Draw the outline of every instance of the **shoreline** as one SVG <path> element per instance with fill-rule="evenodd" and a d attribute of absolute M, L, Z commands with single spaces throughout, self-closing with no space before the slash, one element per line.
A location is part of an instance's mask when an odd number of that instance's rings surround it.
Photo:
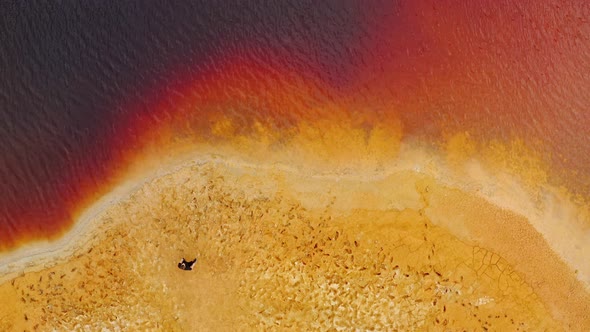
<path fill-rule="evenodd" d="M 204 185 L 208 178 L 200 178 L 199 174 L 216 174 L 244 192 L 246 199 L 264 199 L 278 194 L 284 195 L 307 211 L 321 211 L 339 220 L 364 211 L 377 215 L 400 213 L 407 210 L 419 212 L 436 227 L 441 227 L 465 245 L 486 253 L 481 257 L 483 266 L 496 266 L 490 259 L 498 257 L 506 261 L 509 267 L 522 276 L 523 283 L 532 285 L 535 294 L 541 297 L 554 314 L 570 324 L 580 319 L 580 314 L 588 305 L 588 284 L 583 280 L 587 268 L 574 260 L 568 262 L 558 251 L 567 251 L 568 246 L 556 246 L 536 227 L 543 226 L 543 215 L 532 222 L 526 215 L 527 200 L 508 200 L 486 186 L 486 181 L 479 181 L 479 187 L 469 187 L 469 181 L 456 181 L 451 172 L 440 166 L 442 161 L 427 151 L 408 148 L 407 152 L 403 149 L 399 161 L 387 167 L 377 167 L 372 170 L 359 171 L 351 168 L 342 168 L 334 172 L 323 172 L 321 168 L 303 167 L 299 164 L 289 164 L 278 162 L 255 163 L 236 155 L 213 153 L 192 153 L 167 159 L 163 164 L 159 158 L 157 167 L 144 167 L 142 172 L 132 168 L 126 181 L 116 187 L 84 211 L 73 228 L 64 236 L 55 242 L 30 245 L 0 257 L 0 285 L 17 276 L 25 276 L 83 259 L 90 247 L 104 246 L 102 234 L 112 229 L 125 229 L 127 220 L 111 215 L 109 211 L 126 211 L 128 202 L 143 202 L 128 213 L 131 217 L 143 209 L 163 209 L 157 199 L 160 188 L 183 188 L 185 182 L 192 178 L 192 184 L 182 190 L 194 190 Z M 565 313 L 568 306 L 577 308 L 573 317 Z M 501 204 L 520 207 L 520 212 L 508 209 Z M 140 227 L 142 220 L 138 220 L 128 231 L 135 232 L 134 227 Z M 506 276 L 496 271 L 499 285 Z M 576 292 L 571 300 L 567 288 Z M 526 193 L 514 190 L 512 183 L 512 193 Z M 367 228 L 379 227 L 378 223 Z"/>
<path fill-rule="evenodd" d="M 575 204 L 556 196 L 556 189 L 546 188 L 542 194 L 544 200 L 559 200 L 560 206 L 552 206 L 552 210 L 542 215 L 531 200 L 515 200 L 502 190 L 498 190 L 497 177 L 487 174 L 474 160 L 467 163 L 471 177 L 477 177 L 480 182 L 475 184 L 469 179 L 460 179 L 444 166 L 441 158 L 423 149 L 417 149 L 406 144 L 402 146 L 399 159 L 392 165 L 371 171 L 358 170 L 343 168 L 336 172 L 323 172 L 318 168 L 307 168 L 302 165 L 282 163 L 280 156 L 275 162 L 257 163 L 249 161 L 240 154 L 235 153 L 230 157 L 222 153 L 200 152 L 185 153 L 167 158 L 163 164 L 152 161 L 151 167 L 142 167 L 140 171 L 132 169 L 124 182 L 118 185 L 83 211 L 68 231 L 56 241 L 38 241 L 0 254 L 0 284 L 25 272 L 37 271 L 59 263 L 69 258 L 77 251 L 83 250 L 91 244 L 94 233 L 102 225 L 100 221 L 104 213 L 111 207 L 130 198 L 133 194 L 154 180 L 195 165 L 213 164 L 240 170 L 272 171 L 334 182 L 347 181 L 354 183 L 378 183 L 400 172 L 412 172 L 433 177 L 440 184 L 480 198 L 500 208 L 523 216 L 535 230 L 541 233 L 553 251 L 573 270 L 577 271 L 577 277 L 590 291 L 590 266 L 581 266 L 585 261 L 582 254 L 567 252 L 566 248 L 560 247 L 556 240 L 565 238 L 582 252 L 581 245 L 590 242 L 590 233 L 586 236 L 581 232 L 567 228 L 567 223 L 558 224 L 551 219 L 552 215 L 568 213 L 575 210 Z M 519 197 L 528 197 L 526 191 L 514 177 L 506 175 L 502 179 L 504 187 L 509 186 L 513 193 L 517 192 Z M 550 234 L 551 226 L 560 226 L 558 234 Z"/>

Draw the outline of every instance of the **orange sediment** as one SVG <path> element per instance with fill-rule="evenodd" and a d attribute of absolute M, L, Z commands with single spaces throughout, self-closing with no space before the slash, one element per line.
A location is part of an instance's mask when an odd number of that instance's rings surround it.
<path fill-rule="evenodd" d="M 92 237 L 85 245 L 75 246 L 61 260 L 42 267 L 29 267 L 28 272 L 4 283 L 0 290 L 13 305 L 2 314 L 3 320 L 21 327 L 45 326 L 73 329 L 88 325 L 93 328 L 131 327 L 170 330 L 244 327 L 249 330 L 274 327 L 310 329 L 334 326 L 389 329 L 457 328 L 583 330 L 589 325 L 588 265 L 578 259 L 569 245 L 575 238 L 554 242 L 551 229 L 540 229 L 522 208 L 529 196 L 513 196 L 513 206 L 504 207 L 503 193 L 494 191 L 491 173 L 464 173 L 444 167 L 446 161 L 431 150 L 397 142 L 395 154 L 366 153 L 381 146 L 351 130 L 336 129 L 293 137 L 299 161 L 292 160 L 292 146 L 275 152 L 263 141 L 242 139 L 212 148 L 180 149 L 176 162 L 112 203 L 102 206 L 85 232 Z M 195 271 L 185 274 L 176 268 L 176 258 L 195 256 L 199 258 Z M 331 143 L 344 132 L 352 133 L 343 145 L 351 148 L 332 150 L 321 145 Z M 522 180 L 511 182 L 513 192 L 526 193 L 528 189 Z M 57 311 L 66 309 L 64 319 L 55 320 Z M 52 309 L 46 310 L 46 296 Z M 479 187 L 469 186 L 476 179 Z M 326 138 L 323 144 L 316 135 Z M 74 293 L 63 290 L 76 288 Z"/>

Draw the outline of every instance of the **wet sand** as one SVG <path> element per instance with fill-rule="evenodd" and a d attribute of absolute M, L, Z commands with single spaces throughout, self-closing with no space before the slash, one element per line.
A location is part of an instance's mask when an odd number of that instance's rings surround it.
<path fill-rule="evenodd" d="M 314 330 L 332 327 L 386 330 L 590 330 L 590 296 L 585 285 L 525 217 L 493 204 L 472 192 L 442 183 L 431 171 L 398 165 L 397 170 L 360 175 L 353 172 L 336 174 L 305 172 L 289 166 L 274 164 L 264 166 L 219 159 L 185 162 L 171 173 L 119 188 L 120 202 L 113 195 L 91 208 L 88 221 L 72 238 L 71 249 L 48 255 L 46 265 L 33 264 L 17 277 L 5 274 L 0 293 L 4 304 L 0 310 L 0 329 L 8 331 L 33 330 L 136 329 L 145 330 L 256 330 L 265 329 Z M 175 266 L 180 258 L 198 258 L 194 271 L 181 271 Z"/>

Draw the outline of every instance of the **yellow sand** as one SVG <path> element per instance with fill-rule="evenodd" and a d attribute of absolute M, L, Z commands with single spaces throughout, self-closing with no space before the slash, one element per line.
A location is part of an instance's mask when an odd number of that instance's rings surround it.
<path fill-rule="evenodd" d="M 583 284 L 525 218 L 498 207 L 477 196 L 442 184 L 428 174 L 412 171 L 398 171 L 382 177 L 364 178 L 291 172 L 279 167 L 259 168 L 220 162 L 194 163 L 154 181 L 100 215 L 93 240 L 67 260 L 52 267 L 21 275 L 0 285 L 0 331 L 42 330 L 155 330 L 159 331 L 238 330 L 322 330 L 333 329 L 393 330 L 590 331 L 590 298 Z M 199 258 L 194 271 L 181 271 L 175 266 L 180 258 Z"/>

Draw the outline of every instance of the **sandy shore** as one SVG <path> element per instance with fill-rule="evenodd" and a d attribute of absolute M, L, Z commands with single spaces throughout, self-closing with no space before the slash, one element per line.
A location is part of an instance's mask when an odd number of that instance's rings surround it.
<path fill-rule="evenodd" d="M 590 330 L 590 299 L 585 281 L 589 267 L 580 258 L 582 234 L 572 239 L 577 252 L 551 236 L 575 233 L 575 228 L 553 227 L 546 215 L 535 215 L 525 200 L 507 200 L 500 189 L 482 185 L 469 191 L 469 183 L 450 186 L 450 175 L 443 172 L 432 158 L 430 163 L 418 162 L 420 153 L 388 167 L 361 173 L 344 169 L 337 173 L 306 171 L 298 166 L 271 162 L 264 165 L 216 156 L 195 160 L 192 155 L 120 186 L 85 211 L 72 231 L 59 241 L 31 246 L 0 258 L 0 273 L 3 279 L 0 294 L 8 305 L 0 311 L 1 330 L 62 328 L 68 329 L 129 327 L 168 330 L 222 329 L 238 326 L 247 330 L 276 327 L 291 329 L 315 329 L 327 326 L 412 329 L 430 327 L 541 330 Z M 186 272 L 175 268 L 179 258 L 199 258 L 196 271 Z"/>

